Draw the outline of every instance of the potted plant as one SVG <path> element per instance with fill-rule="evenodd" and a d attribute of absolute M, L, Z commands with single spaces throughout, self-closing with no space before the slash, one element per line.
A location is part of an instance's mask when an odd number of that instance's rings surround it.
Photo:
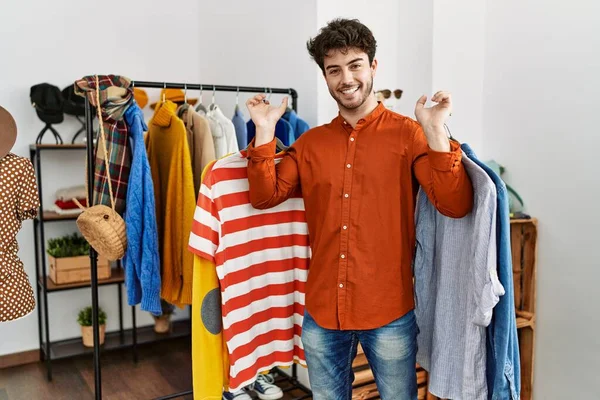
<path fill-rule="evenodd" d="M 92 307 L 89 306 L 84 308 L 79 312 L 77 321 L 81 327 L 82 335 L 83 345 L 87 347 L 94 347 L 93 336 Z M 107 316 L 105 312 L 100 308 L 98 310 L 99 338 L 99 342 L 101 346 L 104 342 L 105 338 L 105 334 L 106 320 Z"/>
<path fill-rule="evenodd" d="M 89 245 L 85 238 L 76 233 L 48 240 L 47 250 L 49 262 L 49 274 L 50 278 L 54 284 L 63 284 L 89 281 L 91 278 L 91 272 L 89 256 Z M 98 268 L 98 279 L 106 279 L 111 277 L 111 269 L 108 261 L 105 257 L 99 256 L 97 264 Z"/>

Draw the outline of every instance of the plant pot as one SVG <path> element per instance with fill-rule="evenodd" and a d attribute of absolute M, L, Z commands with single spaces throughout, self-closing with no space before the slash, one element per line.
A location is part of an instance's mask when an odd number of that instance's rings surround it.
<path fill-rule="evenodd" d="M 82 337 L 83 345 L 87 347 L 94 347 L 93 332 L 93 326 L 81 326 L 82 333 Z M 104 324 L 99 326 L 99 343 L 100 345 L 104 344 L 105 336 L 105 331 L 106 325 Z"/>
<path fill-rule="evenodd" d="M 171 314 L 164 314 L 159 317 L 154 317 L 155 323 L 154 329 L 156 333 L 160 333 L 162 334 L 167 333 L 171 331 Z"/>

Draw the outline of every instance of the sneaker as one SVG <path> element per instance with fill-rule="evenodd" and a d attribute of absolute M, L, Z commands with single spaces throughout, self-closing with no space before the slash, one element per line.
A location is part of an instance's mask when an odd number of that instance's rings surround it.
<path fill-rule="evenodd" d="M 259 374 L 256 380 L 250 387 L 258 396 L 262 400 L 275 400 L 283 398 L 283 391 L 278 387 L 274 383 L 274 379 L 272 375 L 268 374 Z"/>
<path fill-rule="evenodd" d="M 235 392 L 223 392 L 222 400 L 234 400 L 232 399 L 239 400 L 253 400 L 251 396 L 243 389 L 242 389 Z"/>

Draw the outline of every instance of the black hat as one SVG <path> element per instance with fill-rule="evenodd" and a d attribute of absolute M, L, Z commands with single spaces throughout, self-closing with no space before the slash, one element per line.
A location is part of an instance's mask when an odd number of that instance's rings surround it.
<path fill-rule="evenodd" d="M 63 101 L 62 94 L 59 88 L 47 83 L 41 83 L 31 87 L 30 92 L 30 97 L 32 104 L 35 108 L 38 116 L 41 120 L 48 124 L 54 124 L 62 122 L 64 118 L 63 111 Z"/>
<path fill-rule="evenodd" d="M 63 104 L 63 110 L 65 114 L 84 117 L 85 115 L 85 98 L 76 94 L 74 90 L 74 85 L 70 85 L 62 90 Z"/>

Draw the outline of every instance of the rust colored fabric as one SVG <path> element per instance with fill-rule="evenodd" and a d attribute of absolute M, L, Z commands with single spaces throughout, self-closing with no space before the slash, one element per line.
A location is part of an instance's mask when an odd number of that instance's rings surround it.
<path fill-rule="evenodd" d="M 248 171 L 251 201 L 255 208 L 271 208 L 284 201 L 300 186 L 305 205 L 312 254 L 306 291 L 306 309 L 319 325 L 329 329 L 360 330 L 380 327 L 400 317 L 414 308 L 412 261 L 416 246 L 414 217 L 416 197 L 420 184 L 440 213 L 452 217 L 461 217 L 471 212 L 474 190 L 461 162 L 462 155 L 459 143 L 451 141 L 451 152 L 437 152 L 430 149 L 420 125 L 411 119 L 392 112 L 380 103 L 373 112 L 359 121 L 354 129 L 339 115 L 330 123 L 307 131 L 288 150 L 283 160 L 276 166 L 274 161 L 275 141 L 258 147 L 251 143 L 248 150 Z"/>

